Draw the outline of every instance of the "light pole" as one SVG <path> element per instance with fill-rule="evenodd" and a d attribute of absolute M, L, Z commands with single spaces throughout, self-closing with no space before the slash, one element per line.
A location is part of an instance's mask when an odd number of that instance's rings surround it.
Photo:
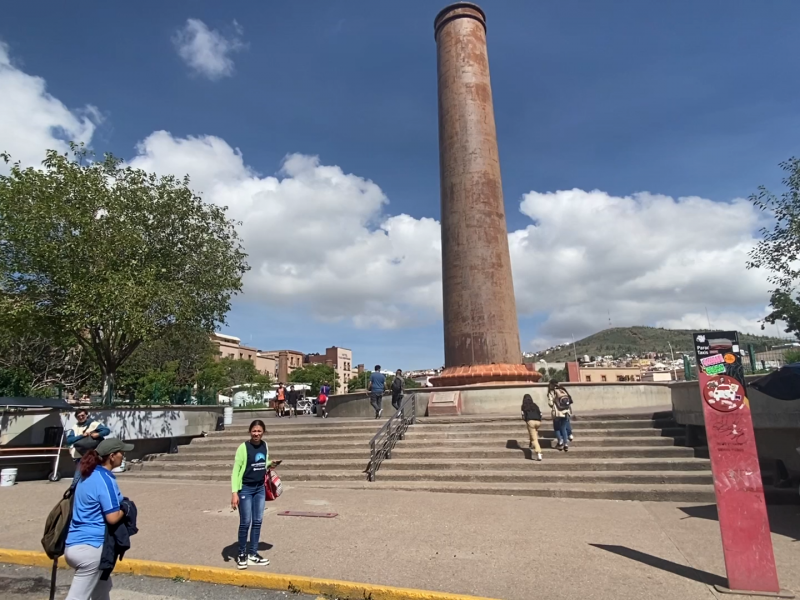
<path fill-rule="evenodd" d="M 669 348 L 670 348 L 672 363 L 672 368 L 673 372 L 674 380 L 677 381 L 677 371 L 676 371 L 674 355 L 673 349 L 670 342 L 668 341 Z"/>

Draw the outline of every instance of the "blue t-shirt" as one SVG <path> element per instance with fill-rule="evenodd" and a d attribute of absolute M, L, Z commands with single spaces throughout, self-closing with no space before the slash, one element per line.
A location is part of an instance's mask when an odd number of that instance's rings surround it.
<path fill-rule="evenodd" d="M 101 466 L 97 466 L 89 477 L 81 480 L 78 484 L 75 493 L 72 517 L 66 541 L 66 546 L 83 545 L 98 547 L 103 546 L 106 526 L 105 515 L 119 511 L 121 502 L 123 498 L 120 492 L 114 475 L 108 470 Z"/>
<path fill-rule="evenodd" d="M 386 376 L 379 372 L 373 372 L 370 376 L 371 389 L 371 393 L 377 394 L 381 394 L 385 391 L 385 386 Z"/>

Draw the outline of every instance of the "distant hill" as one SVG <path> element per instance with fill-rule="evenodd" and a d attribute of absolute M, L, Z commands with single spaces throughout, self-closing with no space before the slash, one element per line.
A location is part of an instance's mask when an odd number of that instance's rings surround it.
<path fill-rule="evenodd" d="M 692 334 L 695 330 L 678 330 L 641 326 L 609 328 L 575 342 L 575 351 L 571 343 L 564 345 L 560 348 L 550 350 L 546 355 L 544 350 L 531 357 L 526 357 L 526 362 L 534 362 L 544 357 L 549 362 L 559 362 L 574 361 L 576 350 L 579 358 L 585 355 L 594 356 L 612 355 L 616 358 L 629 354 L 639 356 L 649 352 L 662 353 L 669 356 L 670 342 L 677 358 L 679 353 L 694 354 Z M 757 351 L 768 349 L 775 345 L 785 344 L 788 340 L 774 337 L 740 334 L 740 341 L 744 347 L 751 343 L 755 345 Z"/>

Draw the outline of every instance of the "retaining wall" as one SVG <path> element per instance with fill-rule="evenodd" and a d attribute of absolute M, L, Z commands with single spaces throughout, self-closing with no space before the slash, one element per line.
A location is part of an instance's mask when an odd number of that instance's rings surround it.
<path fill-rule="evenodd" d="M 564 383 L 575 401 L 575 411 L 639 412 L 650 410 L 668 410 L 671 403 L 670 385 L 663 383 L 635 383 Z M 514 415 L 519 414 L 523 395 L 530 394 L 543 411 L 547 413 L 547 384 L 521 384 L 517 385 L 490 385 L 432 388 L 416 388 L 407 392 L 417 394 L 417 416 L 425 416 L 430 393 L 441 391 L 461 391 L 463 415 L 492 415 L 503 414 Z M 328 411 L 331 416 L 342 417 L 372 417 L 374 413 L 366 392 L 331 396 L 328 403 Z M 383 409 L 386 416 L 392 409 L 390 392 L 383 396 Z"/>
<path fill-rule="evenodd" d="M 135 444 L 135 450 L 125 454 L 128 459 L 141 458 L 148 454 L 165 453 L 176 445 L 187 443 L 204 432 L 213 432 L 223 417 L 223 406 L 189 406 L 153 408 L 114 408 L 94 410 L 90 408 L 90 417 L 100 421 L 111 429 L 111 437 L 122 438 Z M 63 427 L 68 430 L 76 424 L 74 413 L 61 413 L 40 409 L 24 409 L 0 413 L 0 445 L 4 448 L 41 446 L 45 444 L 46 429 L 50 427 Z M 50 472 L 50 464 L 39 459 L 21 459 L 17 465 L 13 459 L 3 459 L 1 467 L 20 467 L 20 479 L 42 478 Z M 62 454 L 59 471 L 65 476 L 73 474 L 74 464 L 66 449 Z"/>

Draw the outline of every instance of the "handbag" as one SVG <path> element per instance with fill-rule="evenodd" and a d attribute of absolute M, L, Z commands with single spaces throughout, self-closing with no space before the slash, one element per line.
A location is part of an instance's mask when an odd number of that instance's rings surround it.
<path fill-rule="evenodd" d="M 265 477 L 265 483 L 266 501 L 275 501 L 282 493 L 282 487 L 281 480 L 277 473 L 273 469 L 268 468 Z"/>

